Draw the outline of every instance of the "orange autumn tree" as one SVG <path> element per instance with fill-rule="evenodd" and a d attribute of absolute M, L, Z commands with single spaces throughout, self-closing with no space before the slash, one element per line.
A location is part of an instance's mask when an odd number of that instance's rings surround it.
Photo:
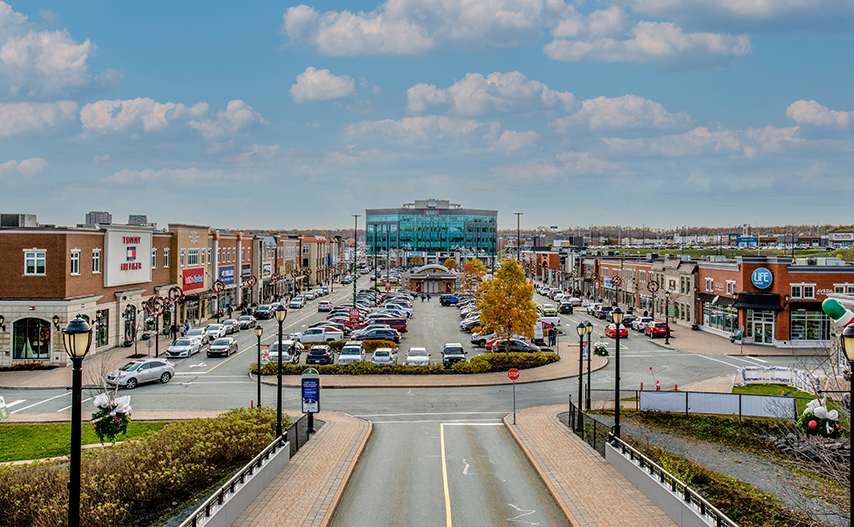
<path fill-rule="evenodd" d="M 423 265 L 423 260 L 419 255 L 415 255 L 409 259 L 411 265 Z"/>
<path fill-rule="evenodd" d="M 447 258 L 444 262 L 443 266 L 450 270 L 455 270 L 458 266 L 458 265 L 457 261 L 453 258 Z"/>
<path fill-rule="evenodd" d="M 480 319 L 480 327 L 495 332 L 498 339 L 507 339 L 514 335 L 520 335 L 529 338 L 534 338 L 534 327 L 538 317 L 536 306 L 533 300 L 534 286 L 526 282 L 524 273 L 518 264 L 512 259 L 503 263 L 496 275 L 490 280 L 481 283 L 482 294 L 477 306 L 481 310 Z M 505 359 L 509 359 L 509 353 L 505 346 Z"/>

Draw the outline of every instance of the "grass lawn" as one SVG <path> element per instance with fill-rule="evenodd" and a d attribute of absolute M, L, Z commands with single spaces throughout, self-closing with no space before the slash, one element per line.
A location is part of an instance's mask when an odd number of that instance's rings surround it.
<path fill-rule="evenodd" d="M 0 462 L 38 459 L 68 455 L 70 448 L 71 423 L 50 423 L 42 424 L 20 423 L 0 424 Z M 117 441 L 126 440 L 145 435 L 149 431 L 161 429 L 168 422 L 143 422 L 131 421 L 126 436 L 118 436 Z M 83 422 L 81 444 L 96 444 L 100 442 L 90 424 Z"/>

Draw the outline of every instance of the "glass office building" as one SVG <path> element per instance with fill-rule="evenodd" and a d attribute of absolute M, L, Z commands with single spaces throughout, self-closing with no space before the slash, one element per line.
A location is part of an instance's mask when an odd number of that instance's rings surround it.
<path fill-rule="evenodd" d="M 460 261 L 476 256 L 486 263 L 491 264 L 496 260 L 497 211 L 462 208 L 459 204 L 453 204 L 448 200 L 427 199 L 405 204 L 400 209 L 366 209 L 367 251 L 369 255 L 388 258 L 402 264 L 414 256 L 421 256 L 425 263 L 443 263 L 445 258 L 453 257 Z"/>

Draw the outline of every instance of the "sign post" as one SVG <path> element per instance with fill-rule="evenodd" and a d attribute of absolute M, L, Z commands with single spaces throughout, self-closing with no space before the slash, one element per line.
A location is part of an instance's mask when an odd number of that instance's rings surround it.
<path fill-rule="evenodd" d="M 508 376 L 513 383 L 513 424 L 516 425 L 516 404 L 515 387 L 515 383 L 519 376 L 520 375 L 518 369 L 513 368 L 508 371 Z"/>
<path fill-rule="evenodd" d="M 313 414 L 319 412 L 320 385 L 319 372 L 313 368 L 308 368 L 303 371 L 301 380 L 302 388 L 302 412 L 308 414 L 308 431 L 311 433 L 315 432 L 313 421 Z"/>
<path fill-rule="evenodd" d="M 0 396 L 0 420 L 4 419 L 8 419 L 9 415 L 8 409 L 3 396 Z"/>

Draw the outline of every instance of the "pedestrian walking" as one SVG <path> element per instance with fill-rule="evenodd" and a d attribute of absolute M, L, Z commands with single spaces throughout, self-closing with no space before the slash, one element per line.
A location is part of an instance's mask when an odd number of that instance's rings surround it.
<path fill-rule="evenodd" d="M 233 312 L 232 308 L 230 304 L 227 304 L 227 308 L 228 318 L 231 318 L 232 316 L 232 312 Z"/>
<path fill-rule="evenodd" d="M 428 292 L 427 297 L 427 301 L 430 302 L 431 298 L 431 296 Z"/>
<path fill-rule="evenodd" d="M 425 294 L 422 293 L 420 296 L 422 304 L 424 302 L 426 297 L 425 298 Z"/>
<path fill-rule="evenodd" d="M 177 327 L 175 324 L 172 324 L 170 328 L 171 338 L 172 336 L 173 341 L 176 340 L 178 328 Z"/>
<path fill-rule="evenodd" d="M 551 328 L 549 331 L 549 346 L 555 346 L 556 344 L 556 338 L 557 332 L 555 328 Z"/>

